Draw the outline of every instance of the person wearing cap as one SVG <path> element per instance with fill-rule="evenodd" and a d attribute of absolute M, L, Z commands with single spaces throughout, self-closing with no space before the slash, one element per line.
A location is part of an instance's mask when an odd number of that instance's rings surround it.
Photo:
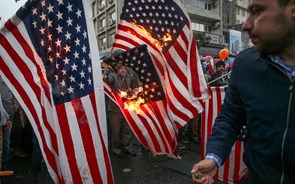
<path fill-rule="evenodd" d="M 224 74 L 226 74 L 225 63 L 225 62 L 221 60 L 215 63 L 215 65 L 216 71 L 215 71 L 210 79 L 209 84 L 211 86 L 224 86 L 228 84 L 228 79 L 227 75 Z"/>

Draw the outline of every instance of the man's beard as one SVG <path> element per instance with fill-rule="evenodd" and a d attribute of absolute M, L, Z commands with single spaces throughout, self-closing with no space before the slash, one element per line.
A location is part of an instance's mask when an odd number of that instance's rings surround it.
<path fill-rule="evenodd" d="M 276 27 L 272 30 L 272 34 L 268 35 L 268 38 L 264 39 L 263 35 L 261 41 L 260 39 L 260 44 L 256 46 L 255 47 L 258 51 L 264 54 L 279 54 L 285 51 L 289 46 L 293 44 L 294 30 L 289 27 L 288 22 L 286 22 L 284 12 L 283 14 L 282 12 L 278 14 L 275 23 L 276 21 Z"/>
<path fill-rule="evenodd" d="M 278 54 L 284 52 L 285 49 L 289 47 L 292 43 L 292 38 L 294 33 L 293 32 L 291 33 L 288 31 L 289 32 L 281 33 L 282 34 L 274 39 L 264 40 L 263 39 L 260 43 L 260 45 L 255 46 L 256 50 L 263 54 Z M 282 35 L 283 34 L 285 35 Z"/>

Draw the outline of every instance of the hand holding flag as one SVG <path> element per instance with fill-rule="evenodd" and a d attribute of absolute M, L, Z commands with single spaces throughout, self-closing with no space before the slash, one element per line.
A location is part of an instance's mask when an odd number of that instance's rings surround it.
<path fill-rule="evenodd" d="M 177 143 L 177 129 L 172 124 L 167 115 L 165 105 L 166 103 L 165 96 L 161 82 L 153 63 L 152 59 L 147 49 L 147 45 L 141 45 L 116 55 L 114 55 L 104 60 L 104 62 L 115 68 L 116 65 L 120 63 L 131 67 L 138 75 L 142 89 L 136 99 L 128 99 L 122 100 L 122 96 L 114 91 L 105 83 L 105 90 L 110 97 L 118 104 L 125 117 L 133 131 L 141 143 L 155 155 L 160 154 L 166 154 L 171 157 L 178 158 L 178 154 L 176 149 Z M 135 112 L 134 108 L 129 108 L 122 103 L 129 103 L 133 101 L 137 102 L 140 98 L 145 100 L 140 102 L 137 106 L 132 106 L 138 108 Z"/>

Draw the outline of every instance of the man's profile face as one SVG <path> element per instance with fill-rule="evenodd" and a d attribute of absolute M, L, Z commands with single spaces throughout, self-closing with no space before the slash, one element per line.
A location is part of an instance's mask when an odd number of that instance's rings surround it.
<path fill-rule="evenodd" d="M 294 26 L 292 26 L 293 22 L 291 15 L 291 5 L 287 5 L 286 7 L 280 7 L 277 0 L 250 0 L 248 8 L 249 16 L 244 23 L 242 29 L 248 33 L 250 39 L 258 51 L 266 54 L 273 53 L 278 54 L 291 45 L 294 40 Z"/>

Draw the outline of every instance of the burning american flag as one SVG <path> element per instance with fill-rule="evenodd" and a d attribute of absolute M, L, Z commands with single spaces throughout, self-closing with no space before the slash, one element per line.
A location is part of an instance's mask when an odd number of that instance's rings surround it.
<path fill-rule="evenodd" d="M 110 65 L 114 68 L 118 63 L 123 64 L 133 69 L 137 74 L 139 78 L 140 84 L 137 89 L 129 89 L 125 92 L 133 95 L 122 95 L 122 91 L 118 93 L 112 90 L 110 86 L 105 85 L 105 90 L 110 97 L 118 104 L 125 117 L 134 133 L 140 142 L 155 155 L 162 154 L 166 154 L 170 157 L 174 158 L 178 158 L 176 147 L 177 145 L 177 128 L 173 126 L 173 125 L 169 119 L 165 107 L 166 100 L 161 81 L 154 66 L 153 62 L 145 44 L 105 59 L 104 62 Z"/>
<path fill-rule="evenodd" d="M 149 52 L 151 53 L 155 67 L 159 74 L 164 86 L 164 91 L 166 95 L 166 101 L 165 108 L 171 121 L 178 127 L 185 125 L 191 119 L 203 110 L 202 106 L 200 105 L 199 101 L 208 98 L 207 87 L 203 74 L 196 47 L 196 42 L 191 29 L 191 23 L 188 15 L 185 9 L 182 5 L 179 0 L 160 0 L 154 1 L 148 0 L 144 1 L 136 0 L 125 0 L 117 31 L 113 45 L 113 49 L 118 49 L 127 50 L 139 45 L 146 44 Z"/>

